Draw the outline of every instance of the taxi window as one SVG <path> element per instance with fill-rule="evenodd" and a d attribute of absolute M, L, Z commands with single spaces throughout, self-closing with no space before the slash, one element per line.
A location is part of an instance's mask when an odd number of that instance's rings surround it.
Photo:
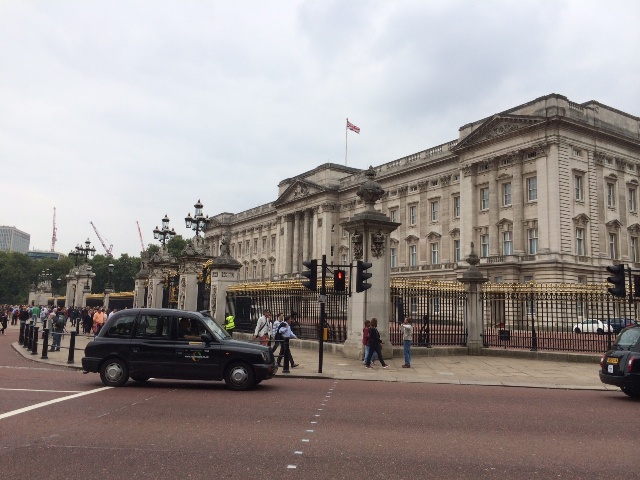
<path fill-rule="evenodd" d="M 134 325 L 135 319 L 135 315 L 130 315 L 128 316 L 123 316 L 117 319 L 117 321 L 112 325 L 111 325 L 106 334 L 106 336 L 111 337 L 120 337 L 127 338 L 131 337 Z"/>
<path fill-rule="evenodd" d="M 153 338 L 162 339 L 169 339 L 171 330 L 171 321 L 172 317 L 160 315 L 143 315 L 141 317 L 136 330 L 135 337 Z"/>
<path fill-rule="evenodd" d="M 202 322 L 196 318 L 184 317 L 178 319 L 178 339 L 182 340 L 193 341 L 201 341 L 201 336 L 207 332 L 206 328 Z"/>
<path fill-rule="evenodd" d="M 616 342 L 617 346 L 630 347 L 636 344 L 640 338 L 640 328 L 632 328 L 622 332 L 619 336 Z"/>

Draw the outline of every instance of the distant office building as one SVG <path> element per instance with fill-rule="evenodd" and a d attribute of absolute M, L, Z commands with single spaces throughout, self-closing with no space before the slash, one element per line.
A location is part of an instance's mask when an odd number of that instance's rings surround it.
<path fill-rule="evenodd" d="M 30 238 L 29 234 L 21 231 L 14 227 L 8 226 L 0 226 L 0 251 L 5 251 L 23 253 L 27 253 L 29 250 Z"/>
<path fill-rule="evenodd" d="M 65 257 L 65 255 L 61 253 L 48 251 L 38 250 L 29 250 L 26 254 L 29 258 L 34 259 L 49 259 L 58 260 Z"/>

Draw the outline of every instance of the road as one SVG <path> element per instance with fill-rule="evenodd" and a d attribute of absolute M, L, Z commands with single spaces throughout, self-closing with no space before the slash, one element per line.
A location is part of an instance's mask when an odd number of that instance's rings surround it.
<path fill-rule="evenodd" d="M 151 381 L 142 386 L 131 382 L 119 389 L 104 389 L 97 374 L 84 375 L 74 370 L 35 363 L 16 353 L 4 339 L 0 346 L 0 468 L 3 479 L 33 479 L 226 478 L 420 479 L 425 478 L 609 478 L 616 475 L 626 478 L 637 469 L 630 426 L 634 425 L 640 402 L 631 401 L 619 392 L 562 390 L 324 379 L 278 378 L 265 382 L 251 392 L 231 392 L 221 383 Z"/>

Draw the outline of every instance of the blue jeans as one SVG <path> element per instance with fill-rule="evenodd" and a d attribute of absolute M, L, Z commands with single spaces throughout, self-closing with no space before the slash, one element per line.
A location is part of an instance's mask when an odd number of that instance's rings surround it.
<path fill-rule="evenodd" d="M 363 363 L 366 364 L 366 360 L 368 356 L 370 348 L 369 345 L 365 345 L 364 357 L 363 358 Z M 372 356 L 372 361 L 375 361 L 377 357 L 377 354 L 374 352 Z"/>
<path fill-rule="evenodd" d="M 403 350 L 405 362 L 406 366 L 411 364 L 411 354 L 410 350 L 411 346 L 411 340 L 404 340 L 403 343 Z"/>
<path fill-rule="evenodd" d="M 61 341 L 62 333 L 63 332 L 58 332 L 54 331 L 52 334 L 52 344 L 51 349 L 58 349 L 59 351 Z"/>

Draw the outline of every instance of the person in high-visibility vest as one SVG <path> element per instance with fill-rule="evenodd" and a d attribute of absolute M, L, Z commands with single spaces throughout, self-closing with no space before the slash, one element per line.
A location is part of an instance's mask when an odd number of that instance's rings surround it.
<path fill-rule="evenodd" d="M 226 316 L 225 321 L 225 328 L 227 332 L 231 335 L 235 327 L 235 323 L 233 315 L 230 314 Z"/>

